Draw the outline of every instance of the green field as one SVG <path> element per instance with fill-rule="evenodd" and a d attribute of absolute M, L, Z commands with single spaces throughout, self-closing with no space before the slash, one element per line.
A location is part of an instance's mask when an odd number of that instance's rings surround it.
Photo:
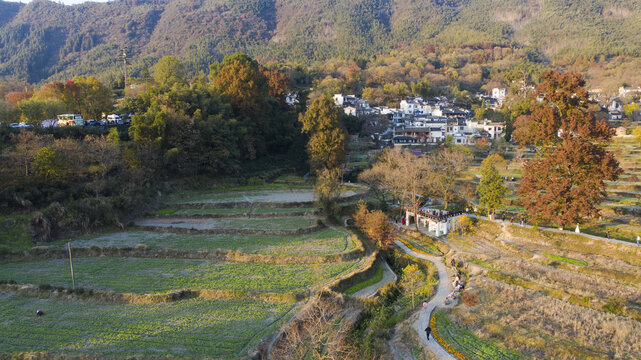
<path fill-rule="evenodd" d="M 451 321 L 445 312 L 439 310 L 432 315 L 436 317 L 437 331 L 439 336 L 445 340 L 449 345 L 466 356 L 470 359 L 481 360 L 495 360 L 499 359 L 506 360 L 515 360 L 520 358 L 516 353 L 509 349 L 505 349 L 498 346 L 491 341 L 481 339 L 462 326 Z"/>
<path fill-rule="evenodd" d="M 168 218 L 154 218 L 144 219 L 135 223 L 143 227 L 154 227 L 175 228 L 205 230 L 234 230 L 238 229 L 253 230 L 296 230 L 311 227 L 317 225 L 317 218 L 313 217 L 293 216 L 288 217 L 262 218 L 187 218 L 174 217 Z"/>
<path fill-rule="evenodd" d="M 310 207 L 300 208 L 253 208 L 245 207 L 243 208 L 199 208 L 177 209 L 168 208 L 156 211 L 153 215 L 174 215 L 178 216 L 183 215 L 229 215 L 246 216 L 249 214 L 265 214 L 272 213 L 276 214 L 283 213 L 312 213 L 318 209 Z"/>
<path fill-rule="evenodd" d="M 232 263 L 179 259 L 113 258 L 103 257 L 101 258 L 78 258 L 73 260 L 76 286 L 117 292 L 146 293 L 160 293 L 172 290 L 187 289 L 217 289 L 265 292 L 286 292 L 306 289 L 313 284 L 323 282 L 349 272 L 362 264 L 360 260 L 335 264 L 305 265 L 276 265 L 257 263 Z M 69 263 L 66 258 L 40 261 L 26 261 L 0 264 L 0 280 L 13 280 L 20 283 L 41 284 L 49 284 L 55 286 L 71 286 L 71 279 L 69 271 Z"/>
<path fill-rule="evenodd" d="M 354 249 L 358 244 L 353 240 L 349 238 L 346 248 L 344 237 L 348 234 L 328 228 L 314 233 L 294 236 L 281 236 L 210 234 L 181 234 L 139 231 L 118 232 L 86 236 L 78 238 L 64 240 L 51 247 L 58 248 L 66 248 L 66 243 L 70 241 L 72 248 L 88 248 L 93 246 L 106 247 L 134 247 L 139 244 L 143 244 L 149 249 L 156 250 L 167 249 L 197 251 L 207 250 L 212 251 L 218 249 L 241 251 L 247 253 L 291 256 L 304 255 L 329 255 Z"/>
<path fill-rule="evenodd" d="M 3 353 L 15 353 L 27 351 L 44 351 L 68 354 L 86 353 L 119 356 L 143 354 L 154 355 L 172 354 L 179 357 L 202 358 L 208 357 L 223 358 L 236 358 L 255 345 L 266 334 L 274 329 L 280 323 L 270 324 L 287 314 L 293 305 L 284 303 L 274 303 L 250 300 L 206 300 L 198 299 L 154 305 L 102 304 L 28 298 L 0 293 L 0 359 Z M 43 310 L 45 315 L 40 317 L 35 314 L 37 308 Z"/>

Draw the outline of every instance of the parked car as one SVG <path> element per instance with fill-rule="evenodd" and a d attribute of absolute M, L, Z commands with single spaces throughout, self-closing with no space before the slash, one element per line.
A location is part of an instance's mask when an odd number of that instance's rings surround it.
<path fill-rule="evenodd" d="M 11 123 L 9 126 L 12 128 L 18 128 L 20 127 L 18 123 Z"/>
<path fill-rule="evenodd" d="M 99 121 L 98 120 L 98 125 L 100 126 L 104 126 L 108 125 L 108 124 L 107 120 L 103 119 Z"/>

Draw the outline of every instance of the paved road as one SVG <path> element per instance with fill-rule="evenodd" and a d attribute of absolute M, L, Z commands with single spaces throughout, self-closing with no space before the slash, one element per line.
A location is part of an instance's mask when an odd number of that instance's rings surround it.
<path fill-rule="evenodd" d="M 446 297 L 451 291 L 449 277 L 446 266 L 443 263 L 441 257 L 431 256 L 415 252 L 397 239 L 394 243 L 408 255 L 426 260 L 432 262 L 436 267 L 438 271 L 439 282 L 436 293 L 428 303 L 427 306 L 420 311 L 419 319 L 415 322 L 414 327 L 422 341 L 426 344 L 435 355 L 444 360 L 455 360 L 457 359 L 444 349 L 432 336 L 427 341 L 425 330 L 429 324 L 430 317 L 435 307 L 443 305 Z"/>

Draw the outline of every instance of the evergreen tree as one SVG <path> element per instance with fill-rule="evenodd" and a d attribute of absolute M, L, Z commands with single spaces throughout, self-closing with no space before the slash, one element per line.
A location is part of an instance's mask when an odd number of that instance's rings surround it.
<path fill-rule="evenodd" d="M 488 209 L 488 213 L 494 214 L 497 209 L 500 209 L 503 199 L 508 189 L 503 185 L 503 181 L 496 167 L 496 162 L 491 155 L 482 162 L 481 171 L 481 179 L 477 189 L 480 205 Z"/>

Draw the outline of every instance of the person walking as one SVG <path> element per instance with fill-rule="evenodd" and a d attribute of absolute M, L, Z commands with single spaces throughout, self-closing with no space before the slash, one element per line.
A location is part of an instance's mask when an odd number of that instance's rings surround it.
<path fill-rule="evenodd" d="M 606 238 L 609 239 L 610 239 L 610 235 L 609 230 L 606 230 Z"/>
<path fill-rule="evenodd" d="M 638 234 L 636 238 L 637 246 L 640 246 L 641 236 L 639 235 Z"/>
<path fill-rule="evenodd" d="M 425 329 L 426 335 L 426 339 L 429 340 L 431 332 L 431 328 L 429 326 Z"/>

